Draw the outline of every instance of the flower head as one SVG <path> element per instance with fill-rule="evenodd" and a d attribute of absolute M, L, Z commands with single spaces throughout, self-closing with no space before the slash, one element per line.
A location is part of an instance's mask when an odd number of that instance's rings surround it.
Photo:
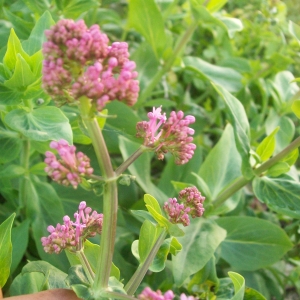
<path fill-rule="evenodd" d="M 138 297 L 138 299 L 143 300 L 172 300 L 175 296 L 173 292 L 174 291 L 169 290 L 164 294 L 159 290 L 155 291 L 157 292 L 151 290 L 151 288 L 147 287 L 146 287 Z"/>
<path fill-rule="evenodd" d="M 62 225 L 58 223 L 55 227 L 51 225 L 46 228 L 50 234 L 48 237 L 42 237 L 41 240 L 43 246 L 46 253 L 54 253 L 59 254 L 62 250 L 67 249 L 73 251 L 80 250 L 82 242 L 88 238 L 94 236 L 97 234 L 101 234 L 102 230 L 103 219 L 103 215 L 98 213 L 90 208 L 86 206 L 86 202 L 82 201 L 79 205 L 78 210 L 74 215 L 75 221 L 71 221 L 70 217 L 66 215 L 63 218 L 63 223 Z"/>
<path fill-rule="evenodd" d="M 188 126 L 195 122 L 195 118 L 189 115 L 184 117 L 184 113 L 181 111 L 178 112 L 172 111 L 169 118 L 167 120 L 165 113 L 161 115 L 161 107 L 157 108 L 158 109 L 153 108 L 153 112 L 148 113 L 149 121 L 138 122 L 136 128 L 137 128 L 137 132 L 136 136 L 144 139 L 143 145 L 154 148 L 158 159 L 163 159 L 165 154 L 169 152 L 173 154 L 175 158 L 175 163 L 179 165 L 187 163 L 192 157 L 196 148 L 196 145 L 192 143 L 193 139 L 192 135 L 194 134 L 194 130 Z"/>
<path fill-rule="evenodd" d="M 95 109 L 102 110 L 107 101 L 116 100 L 123 101 L 129 105 L 133 105 L 137 100 L 139 89 L 138 81 L 136 79 L 138 74 L 135 70 L 135 63 L 129 60 L 128 44 L 124 42 L 116 42 L 109 46 L 109 40 L 106 34 L 102 33 L 98 25 L 94 25 L 88 28 L 82 19 L 75 23 L 73 20 L 61 20 L 45 33 L 48 41 L 43 44 L 43 52 L 45 59 L 43 65 L 43 87 L 50 94 L 57 104 L 62 104 L 66 102 L 73 102 L 84 96 L 90 99 Z"/>
<path fill-rule="evenodd" d="M 76 152 L 76 146 L 70 146 L 67 141 L 62 139 L 57 142 L 53 140 L 50 144 L 50 148 L 56 149 L 61 158 L 57 159 L 55 155 L 52 152 L 48 151 L 45 154 L 46 157 L 44 161 L 47 165 L 45 171 L 53 180 L 61 184 L 67 186 L 71 184 L 76 190 L 78 184 L 82 181 L 81 177 L 84 176 L 93 174 L 93 169 L 90 165 L 90 159 L 86 155 L 81 152 Z"/>
<path fill-rule="evenodd" d="M 183 226 L 187 226 L 190 224 L 190 220 L 189 215 L 193 218 L 202 216 L 204 212 L 203 203 L 205 199 L 197 189 L 196 187 L 188 187 L 181 191 L 180 191 L 178 199 L 181 200 L 181 203 L 178 203 L 176 198 L 169 198 L 169 202 L 165 202 L 163 208 L 169 218 L 169 221 L 175 224 L 182 224 Z"/>

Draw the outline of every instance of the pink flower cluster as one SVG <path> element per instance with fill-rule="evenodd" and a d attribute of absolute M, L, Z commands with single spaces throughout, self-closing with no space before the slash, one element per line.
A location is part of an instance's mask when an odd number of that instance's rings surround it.
<path fill-rule="evenodd" d="M 59 104 L 66 102 L 72 102 L 82 96 L 85 96 L 92 100 L 92 103 L 97 110 L 102 110 L 107 101 L 114 100 L 124 101 L 127 105 L 133 105 L 137 100 L 139 89 L 139 83 L 136 79 L 138 74 L 135 70 L 135 63 L 129 60 L 128 44 L 124 42 L 116 42 L 109 46 L 109 40 L 107 36 L 101 32 L 98 25 L 94 25 L 88 28 L 82 19 L 75 23 L 73 20 L 61 20 L 45 33 L 48 41 L 43 44 L 43 53 L 45 58 L 43 66 L 43 87 L 53 98 Z"/>
<path fill-rule="evenodd" d="M 175 158 L 175 163 L 179 165 L 187 163 L 193 156 L 196 145 L 192 143 L 193 139 L 192 135 L 194 134 L 194 130 L 188 126 L 195 122 L 195 117 L 190 115 L 184 117 L 184 113 L 181 111 L 176 112 L 172 111 L 169 118 L 167 120 L 165 113 L 161 115 L 161 107 L 157 108 L 153 108 L 153 112 L 149 112 L 148 115 L 149 121 L 138 122 L 136 127 L 137 131 L 136 136 L 144 139 L 143 145 L 154 148 L 158 159 L 164 159 L 164 155 L 168 152 L 172 153 Z"/>
<path fill-rule="evenodd" d="M 80 250 L 82 246 L 82 242 L 89 237 L 95 236 L 97 233 L 101 234 L 102 230 L 103 218 L 103 214 L 99 214 L 95 211 L 92 212 L 91 208 L 86 206 L 86 202 L 82 201 L 79 205 L 78 210 L 74 215 L 75 221 L 71 221 L 70 217 L 66 215 L 63 219 L 64 223 L 62 225 L 58 223 L 55 227 L 51 225 L 46 228 L 50 234 L 48 237 L 42 237 L 41 240 L 43 246 L 46 253 L 54 253 L 59 254 L 62 250 L 67 249 L 72 251 L 76 251 Z"/>
<path fill-rule="evenodd" d="M 163 294 L 162 293 L 160 290 L 155 291 L 157 292 L 151 290 L 151 288 L 147 287 L 146 287 L 138 297 L 138 299 L 143 300 L 170 300 L 174 299 L 175 296 L 172 290 L 169 290 Z M 183 292 L 180 296 L 180 300 L 195 300 L 197 299 L 192 296 L 186 296 Z"/>
<path fill-rule="evenodd" d="M 169 198 L 169 202 L 165 202 L 163 208 L 169 217 L 169 221 L 175 224 L 183 224 L 183 226 L 187 226 L 190 224 L 190 220 L 189 215 L 193 218 L 197 217 L 201 217 L 203 215 L 204 211 L 203 203 L 205 199 L 197 189 L 196 187 L 188 187 L 181 191 L 178 198 L 182 201 L 182 203 L 178 203 L 176 198 Z"/>
<path fill-rule="evenodd" d="M 151 288 L 147 287 L 146 287 L 138 297 L 138 299 L 143 300 L 172 300 L 175 296 L 172 290 L 168 290 L 166 293 L 162 294 L 163 293 L 159 290 L 155 291 L 157 292 L 151 290 Z"/>
<path fill-rule="evenodd" d="M 77 147 L 73 146 L 69 146 L 68 142 L 62 139 L 59 142 L 53 141 L 49 144 L 52 149 L 56 149 L 61 158 L 59 161 L 52 152 L 48 151 L 45 154 L 46 157 L 44 161 L 48 165 L 45 167 L 45 171 L 52 179 L 60 184 L 67 186 L 71 184 L 76 190 L 78 184 L 80 184 L 82 180 L 81 176 L 87 176 L 93 174 L 93 169 L 90 165 L 90 159 L 86 155 L 81 152 L 75 153 Z"/>

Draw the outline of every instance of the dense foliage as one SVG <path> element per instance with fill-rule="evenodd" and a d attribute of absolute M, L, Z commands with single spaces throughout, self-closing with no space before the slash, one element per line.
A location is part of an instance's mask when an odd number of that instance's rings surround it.
<path fill-rule="evenodd" d="M 300 90 L 297 84 L 300 76 L 300 18 L 295 12 L 299 5 L 298 1 L 259 0 L 255 1 L 215 0 L 132 0 L 126 1 L 104 0 L 20 0 L 16 1 L 0 0 L 1 11 L 0 32 L 0 222 L 0 285 L 6 295 L 19 295 L 57 287 L 68 287 L 64 280 L 71 264 L 73 269 L 68 284 L 81 272 L 75 267 L 79 262 L 70 254 L 49 254 L 44 251 L 40 238 L 47 235 L 47 225 L 60 223 L 65 215 L 73 215 L 82 200 L 90 207 L 102 213 L 104 185 L 95 178 L 82 180 L 77 189 L 60 185 L 45 173 L 45 152 L 50 150 L 50 141 L 64 139 L 88 156 L 95 174 L 102 175 L 92 143 L 92 139 L 76 106 L 63 103 L 57 104 L 42 87 L 43 44 L 46 40 L 45 31 L 62 19 L 84 20 L 89 27 L 96 23 L 112 42 L 126 41 L 129 45 L 130 59 L 136 63 L 140 90 L 137 102 L 130 108 L 124 102 L 112 101 L 105 105 L 98 119 L 112 162 L 113 168 L 117 169 L 144 142 L 136 136 L 136 124 L 147 119 L 147 112 L 160 105 L 169 117 L 171 111 L 180 111 L 195 117 L 193 141 L 197 147 L 193 157 L 187 164 L 177 165 L 173 156 L 168 153 L 159 161 L 153 152 L 145 152 L 134 161 L 118 180 L 119 193 L 117 230 L 111 275 L 117 280 L 110 283 L 113 288 L 122 290 L 140 264 L 145 262 L 162 226 L 166 226 L 170 235 L 161 246 L 154 261 L 138 289 L 138 294 L 148 285 L 153 290 L 172 291 L 178 296 L 182 293 L 201 299 L 293 299 L 300 298 L 300 240 L 300 189 L 298 160 L 300 104 Z M 162 208 L 165 202 L 174 197 L 187 186 L 196 186 L 205 198 L 203 217 L 191 219 L 191 224 L 183 229 L 166 225 L 151 209 L 158 211 L 156 199 Z M 90 238 L 85 247 L 91 265 L 96 267 L 99 236 Z M 146 206 L 152 217 L 146 215 Z"/>

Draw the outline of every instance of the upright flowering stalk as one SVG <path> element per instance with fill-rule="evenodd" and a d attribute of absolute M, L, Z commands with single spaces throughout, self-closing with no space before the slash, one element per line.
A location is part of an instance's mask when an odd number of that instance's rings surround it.
<path fill-rule="evenodd" d="M 81 152 L 76 152 L 76 146 L 70 146 L 67 141 L 62 139 L 57 142 L 53 140 L 50 144 L 51 149 L 56 149 L 61 158 L 57 159 L 55 155 L 52 152 L 48 151 L 45 154 L 46 157 L 44 161 L 47 165 L 45 171 L 53 180 L 61 184 L 66 186 L 71 185 L 76 189 L 78 185 L 82 182 L 82 177 L 91 175 L 93 173 L 93 169 L 90 165 L 90 159 L 86 155 Z"/>
<path fill-rule="evenodd" d="M 52 97 L 59 106 L 66 102 L 71 103 L 78 102 L 80 97 L 84 96 L 91 100 L 92 105 L 94 109 L 101 111 L 107 102 L 113 100 L 123 101 L 129 105 L 133 105 L 137 100 L 139 89 L 138 81 L 135 80 L 138 74 L 135 70 L 135 63 L 129 60 L 128 44 L 124 42 L 116 42 L 109 45 L 109 40 L 106 34 L 102 33 L 98 25 L 94 25 L 88 28 L 82 19 L 75 23 L 73 20 L 61 20 L 45 33 L 48 41 L 43 44 L 43 52 L 45 59 L 43 65 L 43 87 Z"/>
<path fill-rule="evenodd" d="M 197 189 L 196 187 L 188 187 L 181 191 L 178 198 L 183 202 L 178 203 L 176 198 L 169 198 L 169 202 L 165 202 L 163 208 L 169 218 L 169 221 L 175 224 L 181 224 L 187 227 L 190 223 L 189 215 L 193 218 L 202 216 L 204 212 L 203 203 L 205 199 Z"/>
<path fill-rule="evenodd" d="M 82 244 L 87 238 L 95 236 L 98 232 L 100 235 L 102 231 L 103 215 L 98 213 L 87 206 L 85 201 L 83 201 L 79 204 L 78 211 L 74 215 L 75 221 L 71 221 L 70 217 L 66 215 L 63 219 L 63 224 L 57 224 L 56 227 L 50 225 L 47 229 L 50 234 L 48 237 L 42 237 L 41 240 L 45 252 L 50 253 L 54 253 L 58 254 L 65 249 L 67 249 L 74 252 L 78 251 L 82 248 Z"/>
<path fill-rule="evenodd" d="M 165 113 L 161 115 L 161 107 L 157 108 L 153 108 L 153 111 L 148 113 L 149 121 L 138 122 L 136 127 L 137 131 L 136 136 L 144 139 L 144 145 L 148 147 L 154 148 L 158 159 L 164 159 L 164 155 L 168 152 L 172 153 L 175 158 L 175 163 L 179 165 L 187 163 L 192 157 L 196 148 L 196 145 L 192 143 L 193 139 L 194 130 L 188 126 L 195 122 L 195 117 L 190 115 L 184 117 L 184 113 L 181 111 L 176 112 L 172 111 L 169 118 L 167 120 Z"/>

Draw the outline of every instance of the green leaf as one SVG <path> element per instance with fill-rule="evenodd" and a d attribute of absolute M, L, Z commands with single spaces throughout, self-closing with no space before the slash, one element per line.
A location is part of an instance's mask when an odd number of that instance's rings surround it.
<path fill-rule="evenodd" d="M 21 133 L 28 138 L 32 140 L 39 141 L 43 141 L 65 139 L 71 144 L 72 142 L 72 131 L 69 122 L 68 118 L 64 115 L 60 109 L 52 106 L 48 106 L 46 107 L 41 107 L 30 112 L 22 109 L 16 109 L 9 112 L 5 117 L 5 122 L 13 129 Z"/>
<path fill-rule="evenodd" d="M 239 91 L 242 87 L 241 82 L 242 77 L 240 73 L 239 73 L 233 69 L 226 67 L 222 67 L 211 64 L 197 57 L 187 56 L 189 57 L 184 57 L 183 61 L 185 65 L 186 69 L 192 70 L 194 72 L 203 79 L 210 81 L 214 83 L 219 86 L 226 88 L 229 92 L 235 92 Z M 216 88 L 217 91 L 217 87 Z"/>
<path fill-rule="evenodd" d="M 292 105 L 292 109 L 295 115 L 299 118 L 300 118 L 300 100 L 294 100 L 293 104 Z"/>
<path fill-rule="evenodd" d="M 10 164 L 0 171 L 0 177 L 3 178 L 10 178 L 8 179 L 15 178 L 21 176 L 25 173 L 25 169 L 18 165 Z"/>
<path fill-rule="evenodd" d="M 229 263 L 231 267 L 238 270 L 253 271 L 270 265 L 278 261 L 287 251 L 291 249 L 292 244 L 284 231 L 279 227 L 268 221 L 252 217 L 243 217 L 236 216 L 232 217 L 223 217 L 216 220 L 216 223 L 227 231 L 226 239 L 221 243 L 221 257 Z"/>
<path fill-rule="evenodd" d="M 228 1 L 229 0 L 211 0 L 207 2 L 205 3 L 207 3 L 206 7 L 207 9 L 210 13 L 214 13 L 220 10 Z"/>
<path fill-rule="evenodd" d="M 293 74 L 289 71 L 282 71 L 278 73 L 277 73 L 273 82 L 272 82 L 274 90 L 275 90 L 277 94 L 282 105 L 291 100 L 295 94 L 299 91 L 299 88 L 296 82 L 292 82 L 295 78 Z"/>
<path fill-rule="evenodd" d="M 33 23 L 25 20 L 22 17 L 18 16 L 18 13 L 12 13 L 12 10 L 11 10 L 4 7 L 2 9 L 7 19 L 11 22 L 12 26 L 16 32 L 20 39 L 27 39 L 33 26 Z"/>
<path fill-rule="evenodd" d="M 150 267 L 149 268 L 150 271 L 155 272 L 161 272 L 165 267 L 165 263 L 170 250 L 170 240 L 165 240 L 159 249 Z"/>
<path fill-rule="evenodd" d="M 262 161 L 263 162 L 269 159 L 272 155 L 275 149 L 276 143 L 275 136 L 279 129 L 279 127 L 276 127 L 270 135 L 265 138 L 264 139 L 258 146 L 256 150 L 256 152 L 260 157 Z"/>
<path fill-rule="evenodd" d="M 28 39 L 22 43 L 22 45 L 25 51 L 30 55 L 32 55 L 38 51 L 42 48 L 42 44 L 46 41 L 45 30 L 49 29 L 51 26 L 55 24 L 55 23 L 49 11 L 45 11 L 43 8 L 43 13 L 41 17 L 39 18 L 31 32 L 31 33 Z M 36 1 L 35 5 L 32 5 L 33 7 L 37 7 L 37 4 L 42 3 L 41 1 Z M 25 4 L 32 3 L 32 0 L 25 0 Z"/>
<path fill-rule="evenodd" d="M 31 11 L 38 15 L 42 15 L 45 11 L 47 12 L 48 7 L 49 9 L 50 4 L 48 0 L 23 0 L 23 1 Z M 38 23 L 41 18 L 40 18 L 37 23 Z M 46 20 L 45 21 L 46 23 Z"/>
<path fill-rule="evenodd" d="M 300 43 L 300 26 L 295 23 L 291 21 L 289 21 L 289 27 L 288 25 L 289 31 L 295 38 L 296 38 L 299 43 Z"/>
<path fill-rule="evenodd" d="M 213 84 L 215 89 L 224 101 L 227 107 L 228 114 L 230 123 L 232 124 L 234 130 L 234 134 L 237 148 L 242 158 L 242 172 L 245 178 L 249 179 L 252 178 L 253 174 L 252 168 L 249 161 L 250 145 L 249 137 L 250 135 L 250 130 L 247 116 L 243 106 L 239 100 L 237 99 L 225 89 L 221 85 Z"/>
<path fill-rule="evenodd" d="M 221 138 L 211 151 L 209 153 L 201 167 L 199 172 L 199 176 L 206 183 L 211 195 L 211 197 L 214 201 L 220 193 L 225 188 L 237 178 L 241 176 L 241 159 L 235 145 L 234 133 L 232 127 L 229 123 L 223 132 Z M 234 209 L 240 200 L 241 196 L 241 191 L 239 191 L 225 201 L 225 203 L 219 208 L 213 211 L 213 214 L 225 213 Z M 220 162 L 220 157 L 223 160 Z M 205 197 L 206 194 L 202 193 Z"/>
<path fill-rule="evenodd" d="M 31 70 L 29 65 L 25 60 L 20 54 L 17 54 L 16 59 L 16 63 L 13 75 L 12 76 L 9 80 L 5 81 L 4 86 L 11 89 L 15 89 L 19 91 L 25 91 L 29 85 L 30 85 L 37 80 L 35 76 Z"/>
<path fill-rule="evenodd" d="M 167 38 L 164 29 L 164 24 L 162 16 L 154 0 L 129 0 L 129 7 L 128 20 L 129 26 L 133 27 L 140 33 L 144 36 L 147 41 L 151 46 L 157 58 L 160 58 L 166 46 L 166 42 Z"/>
<path fill-rule="evenodd" d="M 144 197 L 144 201 L 146 204 L 147 205 L 153 208 L 157 213 L 162 214 L 162 212 L 159 204 L 157 200 L 152 196 L 148 194 L 145 194 Z"/>
<path fill-rule="evenodd" d="M 177 238 L 173 237 L 172 237 L 170 245 L 170 253 L 175 256 L 182 250 L 182 246 L 178 240 Z"/>
<path fill-rule="evenodd" d="M 188 277 L 202 269 L 211 258 L 219 245 L 226 237 L 226 232 L 214 222 L 209 220 L 205 220 L 200 218 L 201 219 L 192 219 L 190 225 L 185 228 L 185 236 L 178 238 L 178 240 L 183 246 L 182 251 L 175 256 L 172 257 L 173 273 L 174 279 L 177 286 L 181 286 Z"/>
<path fill-rule="evenodd" d="M 13 213 L 10 217 L 5 220 L 0 226 L 0 250 L 1 248 L 0 255 L 0 270 L 1 268 L 0 277 L 0 288 L 4 288 L 3 287 L 7 280 L 9 276 L 12 259 L 12 249 L 11 234 L 11 230 L 13 222 L 15 217 L 15 213 Z"/>
<path fill-rule="evenodd" d="M 140 230 L 139 240 L 138 247 L 138 251 L 140 259 L 140 263 L 142 263 L 145 261 L 149 254 L 159 235 L 162 231 L 162 228 L 158 227 L 149 221 L 145 220 Z"/>
<path fill-rule="evenodd" d="M 22 147 L 22 140 L 19 138 L 14 136 L 14 135 L 10 137 L 1 137 L 1 133 L 4 132 L 8 132 L 9 134 L 9 131 L 5 131 L 0 129 L 0 154 L 1 152 L 0 159 L 0 163 L 6 163 L 11 161 L 19 157 Z"/>
<path fill-rule="evenodd" d="M 263 295 L 254 289 L 247 287 L 246 287 L 244 296 L 243 300 L 267 300 Z"/>
<path fill-rule="evenodd" d="M 205 266 L 194 275 L 192 277 L 188 284 L 187 290 L 191 293 L 192 293 L 195 286 L 196 285 L 198 286 L 207 283 L 208 287 L 213 287 L 217 290 L 218 290 L 219 284 L 219 280 L 217 276 L 216 264 L 216 260 L 214 254 L 208 262 L 207 262 Z"/>
<path fill-rule="evenodd" d="M 293 140 L 295 132 L 295 127 L 294 123 L 290 118 L 286 116 L 282 116 L 277 114 L 274 109 L 270 109 L 270 112 L 265 123 L 266 129 L 267 134 L 271 134 L 271 133 L 277 126 L 280 127 L 279 131 L 277 132 L 276 139 L 276 145 L 274 153 L 276 154 L 282 150 L 289 145 L 292 140 Z"/>
<path fill-rule="evenodd" d="M 68 4 L 64 6 L 62 14 L 63 14 L 65 18 L 76 19 L 85 12 L 91 9 L 96 9 L 99 5 L 98 1 L 94 0 L 70 0 L 72 1 L 67 1 L 64 3 Z"/>
<path fill-rule="evenodd" d="M 26 220 L 16 227 L 12 228 L 12 244 L 13 248 L 12 253 L 12 262 L 10 270 L 11 275 L 15 271 L 22 259 L 26 251 L 28 243 L 29 235 L 29 229 L 30 221 Z"/>
<path fill-rule="evenodd" d="M 24 187 L 24 191 L 21 192 L 24 199 L 28 199 L 26 203 L 26 214 L 32 223 L 32 233 L 38 253 L 41 258 L 64 271 L 67 271 L 69 265 L 66 257 L 64 253 L 57 255 L 48 255 L 44 250 L 41 241 L 41 237 L 50 235 L 46 228 L 50 225 L 56 225 L 57 223 L 61 223 L 65 214 L 61 201 L 53 187 L 49 184 L 41 181 L 35 176 L 32 175 L 28 178 L 22 178 L 25 182 L 21 183 Z"/>
<path fill-rule="evenodd" d="M 245 279 L 240 274 L 233 272 L 228 272 L 228 274 L 232 281 L 234 285 L 235 294 L 234 297 L 231 298 L 231 300 L 242 300 L 244 299 L 245 283 Z"/>
<path fill-rule="evenodd" d="M 227 28 L 229 37 L 232 38 L 233 38 L 235 33 L 243 30 L 243 25 L 240 19 L 235 18 L 225 17 L 222 17 L 224 16 L 218 18 L 224 23 Z"/>
<path fill-rule="evenodd" d="M 21 93 L 17 90 L 11 89 L 1 84 L 0 85 L 0 104 L 5 105 L 17 105 L 21 103 L 22 101 L 21 97 Z"/>
<path fill-rule="evenodd" d="M 23 49 L 20 41 L 15 33 L 14 29 L 11 29 L 11 31 L 8 42 L 7 46 L 7 50 L 5 55 L 3 59 L 4 64 L 12 71 L 15 67 L 17 60 L 17 58 L 18 54 L 22 56 L 25 60 L 27 63 L 29 60 L 29 56 Z"/>
<path fill-rule="evenodd" d="M 299 154 L 299 153 L 298 149 L 295 149 L 295 150 L 291 152 L 285 157 L 280 161 L 285 162 L 290 166 L 291 166 L 297 161 Z"/>
<path fill-rule="evenodd" d="M 267 175 L 273 177 L 277 177 L 281 175 L 282 174 L 287 173 L 290 169 L 290 165 L 288 163 L 284 162 L 279 162 L 277 163 L 267 170 Z"/>
<path fill-rule="evenodd" d="M 273 178 L 263 177 L 255 178 L 253 182 L 253 190 L 256 196 L 260 201 L 264 203 L 271 209 L 277 212 L 290 216 L 294 218 L 300 218 L 300 183 L 292 180 L 289 176 L 285 176 L 280 178 Z"/>

